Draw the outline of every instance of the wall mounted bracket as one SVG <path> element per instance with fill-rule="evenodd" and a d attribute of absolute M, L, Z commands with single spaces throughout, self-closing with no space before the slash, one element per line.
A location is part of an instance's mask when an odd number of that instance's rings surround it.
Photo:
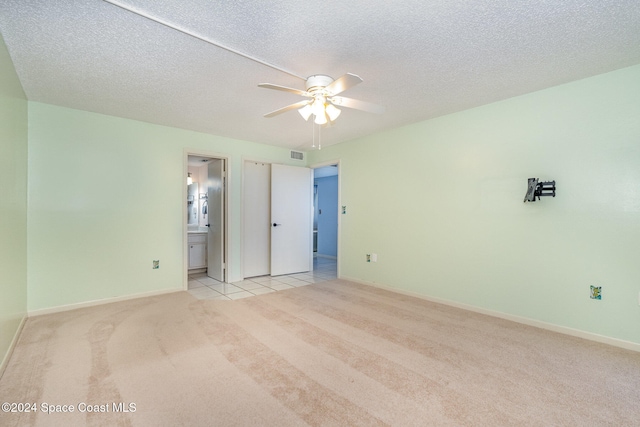
<path fill-rule="evenodd" d="M 540 201 L 540 197 L 547 196 L 556 197 L 556 184 L 555 180 L 553 181 L 539 182 L 538 178 L 529 178 L 527 192 L 524 199 L 524 202 L 533 202 L 536 200 L 536 196 Z"/>

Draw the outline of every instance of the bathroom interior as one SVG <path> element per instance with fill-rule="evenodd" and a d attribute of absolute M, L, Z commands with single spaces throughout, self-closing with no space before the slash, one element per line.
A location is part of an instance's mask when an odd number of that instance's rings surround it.
<path fill-rule="evenodd" d="M 219 159 L 214 159 L 196 156 L 188 156 L 187 199 L 186 207 L 187 211 L 188 253 L 188 266 L 189 274 L 207 272 L 207 236 L 209 220 L 208 181 L 208 167 L 209 163 Z"/>

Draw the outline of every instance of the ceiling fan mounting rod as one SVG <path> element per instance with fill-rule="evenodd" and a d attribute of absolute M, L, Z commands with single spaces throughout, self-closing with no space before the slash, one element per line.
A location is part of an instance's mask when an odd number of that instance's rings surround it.
<path fill-rule="evenodd" d="M 202 36 L 161 19 L 153 16 L 116 0 L 103 0 L 103 1 L 162 25 L 202 41 L 240 56 L 281 72 L 285 73 L 303 80 L 307 80 L 307 78 L 285 69 L 272 64 L 250 55 L 246 54 Z"/>

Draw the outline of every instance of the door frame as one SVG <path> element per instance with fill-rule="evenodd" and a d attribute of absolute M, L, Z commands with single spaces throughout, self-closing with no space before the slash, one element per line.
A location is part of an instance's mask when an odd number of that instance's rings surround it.
<path fill-rule="evenodd" d="M 338 204 L 339 210 L 342 205 L 341 202 L 342 197 L 341 192 L 342 185 L 341 184 L 342 177 L 341 166 L 340 160 L 336 159 L 337 160 L 324 161 L 319 163 L 315 163 L 308 166 L 313 170 L 324 167 L 335 165 L 337 165 L 338 179 Z M 337 274 L 337 278 L 341 278 L 341 269 L 340 256 L 341 252 L 342 216 L 343 215 L 340 211 L 338 214 L 337 237 L 337 254 L 336 258 Z M 313 235 L 311 237 L 313 240 Z"/>
<path fill-rule="evenodd" d="M 230 240 L 229 231 L 229 196 L 231 184 L 231 168 L 228 154 L 227 155 L 216 152 L 198 149 L 190 149 L 184 148 L 183 153 L 182 181 L 182 200 L 178 206 L 182 206 L 187 199 L 187 192 L 186 179 L 188 172 L 188 156 L 194 156 L 205 157 L 224 160 L 225 164 L 226 180 L 226 184 L 224 190 L 224 232 L 223 255 L 225 262 L 225 281 L 229 281 L 230 274 L 229 269 L 230 265 L 228 245 Z M 183 252 L 183 289 L 188 291 L 188 223 L 187 210 L 182 208 Z"/>

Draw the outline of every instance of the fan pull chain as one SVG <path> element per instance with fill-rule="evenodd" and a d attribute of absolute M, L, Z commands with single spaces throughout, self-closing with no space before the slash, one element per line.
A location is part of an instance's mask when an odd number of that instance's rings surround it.
<path fill-rule="evenodd" d="M 315 132 L 316 125 L 313 121 L 312 123 L 312 148 L 315 149 L 316 147 L 315 137 L 316 135 L 316 130 Z M 318 131 L 317 130 L 318 138 L 318 150 L 321 150 L 322 147 L 321 142 L 321 125 L 317 125 Z"/>

